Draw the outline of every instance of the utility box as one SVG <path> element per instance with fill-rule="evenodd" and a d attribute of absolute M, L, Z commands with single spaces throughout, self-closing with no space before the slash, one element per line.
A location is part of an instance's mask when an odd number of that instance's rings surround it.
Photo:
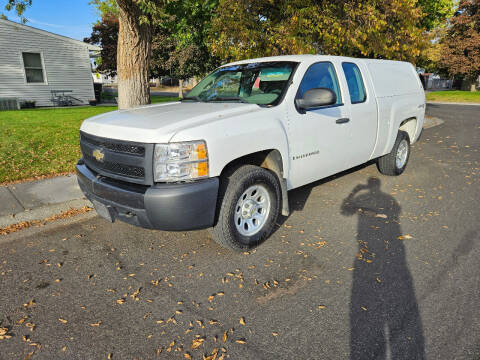
<path fill-rule="evenodd" d="M 20 109 L 19 103 L 17 98 L 0 98 L 0 111 L 7 110 L 16 110 Z"/>

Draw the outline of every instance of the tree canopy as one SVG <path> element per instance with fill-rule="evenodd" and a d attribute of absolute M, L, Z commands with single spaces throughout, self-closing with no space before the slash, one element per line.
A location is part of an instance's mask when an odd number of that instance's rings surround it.
<path fill-rule="evenodd" d="M 9 12 L 14 11 L 18 17 L 20 17 L 21 21 L 26 24 L 27 20 L 24 15 L 26 9 L 32 5 L 32 0 L 8 0 L 5 6 L 5 10 Z M 6 18 L 6 14 L 2 13 L 0 14 L 2 18 Z"/>
<path fill-rule="evenodd" d="M 415 62 L 420 53 L 426 32 L 444 21 L 453 8 L 453 0 L 349 0 L 345 1 L 317 0 L 240 0 L 236 1 L 220 0 L 212 26 L 210 40 L 212 52 L 224 60 L 236 60 L 251 57 L 303 53 L 321 53 L 361 57 L 385 58 Z"/>
<path fill-rule="evenodd" d="M 102 19 L 93 25 L 92 33 L 90 37 L 84 39 L 84 41 L 93 44 L 97 44 L 101 45 L 100 59 L 97 62 L 97 71 L 101 72 L 107 75 L 112 76 L 116 75 L 117 71 L 117 49 L 119 26 L 118 16 L 111 12 L 106 12 L 102 15 Z"/>
<path fill-rule="evenodd" d="M 420 24 L 425 30 L 430 31 L 440 26 L 444 25 L 446 20 L 453 15 L 454 9 L 454 5 L 457 1 L 449 0 L 418 0 L 418 5 L 421 9 L 423 13 Z"/>
<path fill-rule="evenodd" d="M 477 79 L 480 75 L 480 0 L 461 0 L 458 8 L 451 20 L 447 33 L 443 41 L 442 52 L 440 63 L 446 68 L 448 73 L 453 76 L 459 76 L 471 80 Z"/>
<path fill-rule="evenodd" d="M 171 16 L 162 26 L 158 26 L 155 31 L 153 43 L 152 66 L 152 73 L 157 76 L 168 74 L 180 79 L 184 79 L 199 75 L 203 75 L 218 65 L 218 59 L 210 53 L 207 43 L 207 39 L 212 17 L 215 15 L 215 11 L 218 4 L 218 0 L 185 0 L 181 1 L 174 1 L 168 4 L 166 8 L 166 13 Z"/>
<path fill-rule="evenodd" d="M 218 59 L 211 54 L 206 41 L 212 17 L 218 4 L 218 0 L 186 0 L 182 1 L 170 1 L 162 10 L 162 22 L 156 22 L 152 30 L 152 54 L 150 66 L 151 75 L 156 77 L 167 75 L 182 79 L 203 75 L 218 65 Z M 116 58 L 111 55 L 116 53 L 116 39 L 114 34 L 118 29 L 118 20 L 114 21 L 118 16 L 118 8 L 114 0 L 95 0 L 90 3 L 97 8 L 103 19 L 94 25 L 91 37 L 85 40 L 91 43 L 102 45 L 102 60 L 98 70 L 108 74 L 114 74 L 116 70 Z"/>

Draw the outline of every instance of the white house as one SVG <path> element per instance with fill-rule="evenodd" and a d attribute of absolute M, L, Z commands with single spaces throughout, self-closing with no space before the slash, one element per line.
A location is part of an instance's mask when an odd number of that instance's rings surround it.
<path fill-rule="evenodd" d="M 52 96 L 65 95 L 71 96 L 74 104 L 87 104 L 89 100 L 94 99 L 94 92 L 90 59 L 90 51 L 97 51 L 101 48 L 83 42 L 11 21 L 0 19 L 0 98 L 16 98 L 19 102 L 30 101 L 35 101 L 37 106 L 53 106 Z"/>

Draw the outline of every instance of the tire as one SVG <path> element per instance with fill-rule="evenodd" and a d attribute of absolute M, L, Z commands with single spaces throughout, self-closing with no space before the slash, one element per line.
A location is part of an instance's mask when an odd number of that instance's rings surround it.
<path fill-rule="evenodd" d="M 276 174 L 266 169 L 251 165 L 245 165 L 229 171 L 222 177 L 219 192 L 216 223 L 211 230 L 212 237 L 221 246 L 238 251 L 246 250 L 256 246 L 265 240 L 271 234 L 279 214 L 281 194 L 280 184 Z"/>
<path fill-rule="evenodd" d="M 403 131 L 399 131 L 394 145 L 390 153 L 385 155 L 381 157 L 377 160 L 377 166 L 379 171 L 383 174 L 389 176 L 397 176 L 401 174 L 405 171 L 410 155 L 410 141 L 409 137 L 407 133 Z"/>

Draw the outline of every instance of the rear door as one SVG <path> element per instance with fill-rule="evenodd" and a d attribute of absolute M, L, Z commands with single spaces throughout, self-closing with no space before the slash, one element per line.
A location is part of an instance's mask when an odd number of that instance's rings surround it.
<path fill-rule="evenodd" d="M 363 64 L 352 59 L 352 61 L 342 61 L 341 65 L 343 72 L 344 79 L 347 85 L 348 93 L 344 95 L 345 106 L 349 107 L 350 119 L 348 128 L 349 132 L 350 146 L 356 150 L 350 153 L 350 165 L 355 166 L 367 162 L 371 158 L 377 139 L 377 105 L 373 90 L 373 85 L 367 76 L 368 74 Z"/>

